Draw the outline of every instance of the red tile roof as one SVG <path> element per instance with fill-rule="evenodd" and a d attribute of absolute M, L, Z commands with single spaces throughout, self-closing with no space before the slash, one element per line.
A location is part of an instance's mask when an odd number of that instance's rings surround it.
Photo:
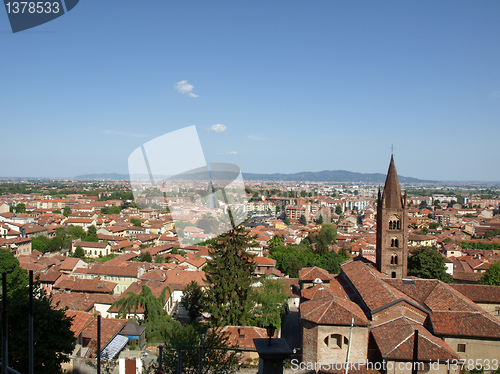
<path fill-rule="evenodd" d="M 418 330 L 418 361 L 431 361 L 460 359 L 460 357 L 442 340 L 434 336 L 425 328 L 421 325 L 411 320 L 404 317 L 399 318 L 375 327 L 371 329 L 371 333 L 383 357 L 389 360 L 404 361 L 411 361 L 413 357 L 414 335 L 416 330 Z"/>
<path fill-rule="evenodd" d="M 463 295 L 467 297 L 471 300 L 476 303 L 496 303 L 500 304 L 500 286 L 481 285 L 465 284 L 452 284 L 451 287 L 458 291 Z"/>
<path fill-rule="evenodd" d="M 324 282 L 330 282 L 334 275 L 329 274 L 328 271 L 325 270 L 318 267 L 307 267 L 300 270 L 299 271 L 299 279 L 302 281 L 311 282 L 318 278 Z"/>
<path fill-rule="evenodd" d="M 301 303 L 300 310 L 302 319 L 318 324 L 326 325 L 340 325 L 347 326 L 351 325 L 352 318 L 354 318 L 354 324 L 358 326 L 368 326 L 369 322 L 361 308 L 356 304 L 348 300 L 330 296 Z"/>

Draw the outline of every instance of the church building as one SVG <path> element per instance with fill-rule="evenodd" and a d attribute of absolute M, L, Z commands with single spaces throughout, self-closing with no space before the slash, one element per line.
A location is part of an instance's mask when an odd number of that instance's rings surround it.
<path fill-rule="evenodd" d="M 394 278 L 406 278 L 407 273 L 408 241 L 408 212 L 406 191 L 404 196 L 402 196 L 393 157 L 391 155 L 391 159 L 387 175 L 383 193 L 379 190 L 377 202 L 377 225 L 376 258 L 377 269 L 382 273 Z"/>
<path fill-rule="evenodd" d="M 421 279 L 407 276 L 408 240 L 408 212 L 406 193 L 402 195 L 392 155 L 384 188 L 378 195 L 377 220 L 376 264 L 359 256 L 344 262 L 339 275 L 331 275 L 327 286 L 318 281 L 301 290 L 300 312 L 302 336 L 302 363 L 314 362 L 327 365 L 317 372 L 341 374 L 342 370 L 332 370 L 331 363 L 372 362 L 374 370 L 384 374 L 412 374 L 411 362 L 415 359 L 420 363 L 416 370 L 420 373 L 457 374 L 462 372 L 459 366 L 449 364 L 459 361 L 491 363 L 485 374 L 497 368 L 490 365 L 494 362 L 500 365 L 500 319 L 496 318 L 492 308 L 485 310 L 470 298 L 486 301 L 500 310 L 500 287 L 481 285 L 462 285 L 458 288 L 434 279 Z M 299 275 L 313 273 L 314 269 L 302 269 Z M 358 373 L 374 372 L 366 369 L 359 368 Z"/>

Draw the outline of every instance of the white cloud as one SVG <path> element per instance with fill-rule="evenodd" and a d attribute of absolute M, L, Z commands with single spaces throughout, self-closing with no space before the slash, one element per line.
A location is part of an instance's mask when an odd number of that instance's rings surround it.
<path fill-rule="evenodd" d="M 234 155 L 238 153 L 235 151 L 231 151 L 226 153 L 226 154 L 230 155 Z"/>
<path fill-rule="evenodd" d="M 186 79 L 176 83 L 175 88 L 177 91 L 186 96 L 194 98 L 199 97 L 199 95 L 197 95 L 192 92 L 194 88 L 194 86 L 188 83 Z"/>
<path fill-rule="evenodd" d="M 226 130 L 228 128 L 225 125 L 221 124 L 215 124 L 208 128 L 207 131 L 216 132 L 222 132 Z"/>

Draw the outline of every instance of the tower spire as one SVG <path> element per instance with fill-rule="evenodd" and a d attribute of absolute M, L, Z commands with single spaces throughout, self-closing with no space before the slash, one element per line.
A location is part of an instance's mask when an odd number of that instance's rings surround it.
<path fill-rule="evenodd" d="M 386 179 L 383 193 L 382 204 L 384 208 L 393 209 L 402 209 L 401 192 L 399 182 L 393 157 L 391 154 L 391 159 Z"/>

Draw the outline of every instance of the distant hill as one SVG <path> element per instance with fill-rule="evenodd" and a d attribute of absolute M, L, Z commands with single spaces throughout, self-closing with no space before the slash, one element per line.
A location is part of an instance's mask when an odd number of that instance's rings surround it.
<path fill-rule="evenodd" d="M 289 181 L 330 182 L 348 182 L 379 183 L 384 183 L 386 178 L 386 174 L 376 173 L 363 173 L 351 172 L 343 170 L 336 170 L 332 171 L 324 170 L 326 171 L 314 172 L 301 172 L 293 174 L 283 174 L 279 173 L 271 174 L 261 174 L 243 173 L 244 180 Z M 409 177 L 405 177 L 400 175 L 398 176 L 400 183 L 419 183 L 430 182 L 430 181 Z"/>
<path fill-rule="evenodd" d="M 75 175 L 74 179 L 81 179 L 100 180 L 126 180 L 130 179 L 128 174 L 108 173 L 104 173 L 102 174 L 88 174 L 76 176 Z"/>
<path fill-rule="evenodd" d="M 293 174 L 280 174 L 282 173 L 267 174 L 243 173 L 243 180 L 250 180 L 273 181 L 299 181 L 322 182 L 349 182 L 354 183 L 358 182 L 367 183 L 384 183 L 386 178 L 386 174 L 378 173 L 363 173 L 351 172 L 343 170 L 338 170 L 330 171 L 326 170 L 318 172 L 301 172 Z M 107 173 L 109 174 L 87 174 L 74 177 L 75 179 L 110 180 L 130 179 L 128 174 Z M 398 176 L 400 183 L 420 183 L 433 182 L 426 180 L 422 180 L 410 177 L 405 177 L 400 175 Z M 183 175 L 184 178 L 193 180 L 200 179 L 205 179 L 205 175 L 202 177 L 192 173 L 191 178 L 187 178 L 187 175 Z M 222 175 L 217 176 L 212 173 L 214 178 L 226 179 L 229 174 L 222 177 Z M 148 175 L 144 175 L 144 179 L 148 179 Z M 172 179 L 179 179 L 177 176 Z"/>

